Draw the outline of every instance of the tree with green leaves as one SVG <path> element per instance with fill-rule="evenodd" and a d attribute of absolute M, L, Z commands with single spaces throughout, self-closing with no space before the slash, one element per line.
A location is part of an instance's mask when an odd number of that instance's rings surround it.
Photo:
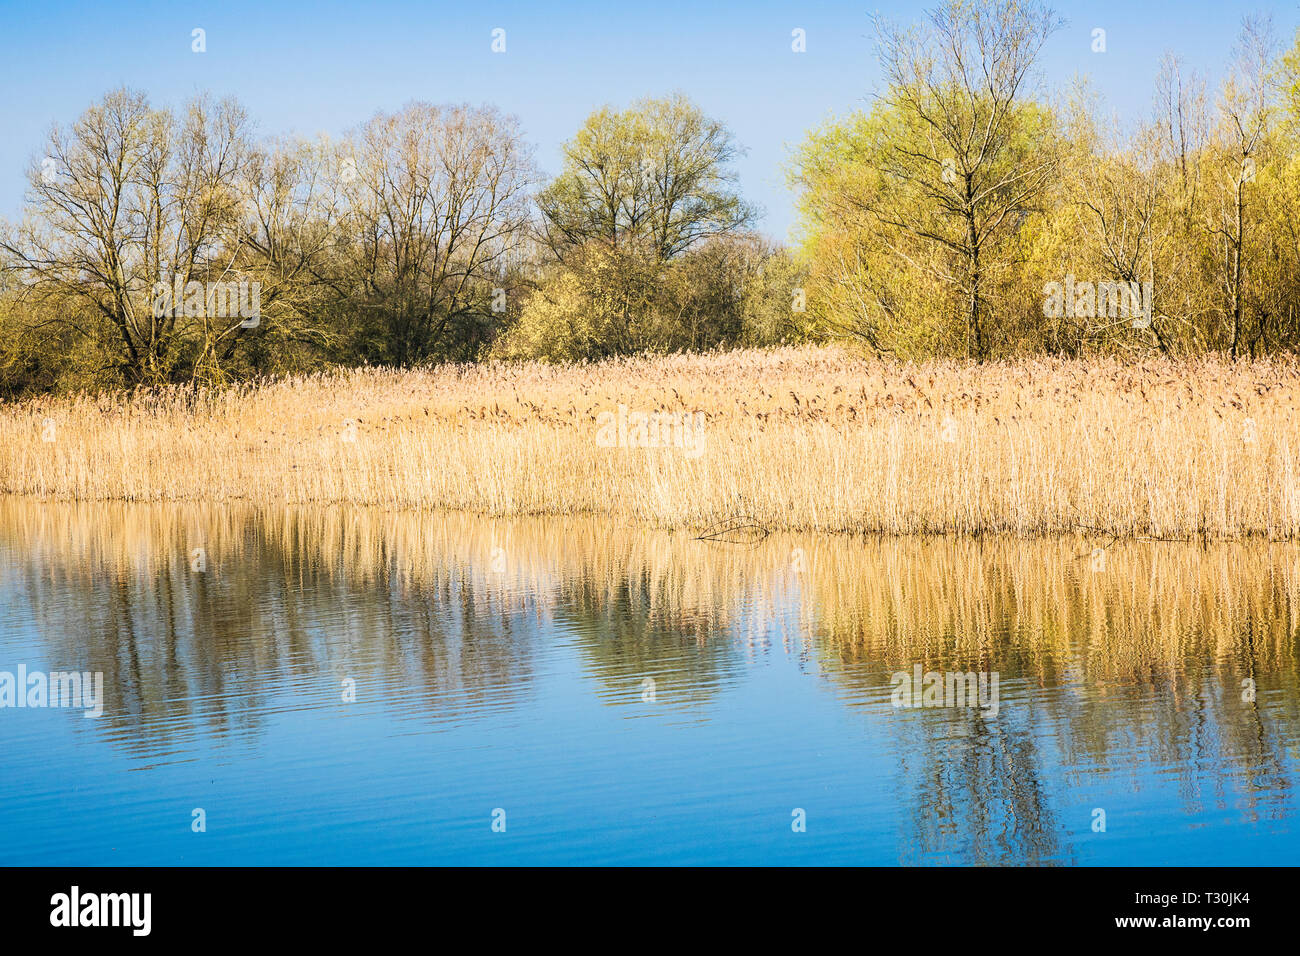
<path fill-rule="evenodd" d="M 896 268 L 923 268 L 960 297 L 969 355 L 984 359 L 989 353 L 988 315 L 991 289 L 1015 258 L 1015 243 L 1009 241 L 1053 180 L 1060 162 L 1048 116 L 1031 100 L 1031 70 L 1044 43 L 1060 25 L 1055 13 L 1031 0 L 949 0 L 929 13 L 925 26 L 903 27 L 876 20 L 879 56 L 886 84 L 876 108 L 881 122 L 871 158 L 880 176 L 880 188 L 862 197 L 867 216 L 896 257 Z"/>
<path fill-rule="evenodd" d="M 538 195 L 543 243 L 559 261 L 592 241 L 617 249 L 632 247 L 665 262 L 707 239 L 735 233 L 750 223 L 755 213 L 739 196 L 730 163 L 742 152 L 723 123 L 710 118 L 679 93 L 662 99 L 643 99 L 622 112 L 607 106 L 594 112 L 563 149 L 564 163 L 561 173 Z"/>

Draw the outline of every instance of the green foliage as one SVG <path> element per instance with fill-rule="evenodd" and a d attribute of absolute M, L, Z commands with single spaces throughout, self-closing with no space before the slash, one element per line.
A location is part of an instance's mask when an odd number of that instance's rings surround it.
<path fill-rule="evenodd" d="M 965 355 L 993 357 L 1032 353 L 1200 354 L 1219 351 L 1234 355 L 1300 349 L 1300 162 L 1300 96 L 1300 42 L 1275 65 L 1261 24 L 1246 21 L 1237 57 L 1213 108 L 1198 83 L 1169 58 L 1160 65 L 1154 121 L 1124 138 L 1100 117 L 1096 97 L 1081 87 L 1063 107 L 1051 108 L 1031 97 L 1007 100 L 994 143 L 975 165 L 960 149 L 966 135 L 946 138 L 934 128 L 939 117 L 954 131 L 975 129 L 992 111 L 978 87 L 929 86 L 903 68 L 896 73 L 912 85 L 889 89 L 870 110 L 831 120 L 809 133 L 792 157 L 789 180 L 798 191 L 799 257 L 808 270 L 809 309 L 817 327 L 876 351 L 908 358 Z M 1137 284 L 1151 289 L 1152 313 L 1146 322 L 1080 310 L 1051 315 L 1045 301 L 1049 286 L 1074 281 Z M 978 306 L 979 334 L 973 337 L 974 302 Z"/>
<path fill-rule="evenodd" d="M 1058 22 L 1033 0 L 943 0 L 920 29 L 878 28 L 885 86 L 871 109 L 826 120 L 793 153 L 788 176 L 797 193 L 797 248 L 794 255 L 749 231 L 755 213 L 739 194 L 732 165 L 742 151 L 727 127 L 680 94 L 595 110 L 565 145 L 559 175 L 541 184 L 518 122 L 492 108 L 415 103 L 372 119 L 341 140 L 257 140 L 240 104 L 199 95 L 178 112 L 154 106 L 139 92 L 116 90 L 48 137 L 30 168 L 27 206 L 19 223 L 0 227 L 0 397 L 69 389 L 231 381 L 346 364 L 406 365 L 496 358 L 559 361 L 833 339 L 904 358 L 1100 352 L 1252 355 L 1300 347 L 1300 38 L 1278 58 L 1264 22 L 1248 20 L 1217 98 L 1168 56 L 1159 66 L 1152 121 L 1121 137 L 1083 84 L 1052 105 L 1028 84 L 1034 58 Z M 1048 289 L 1075 280 L 1149 286 L 1151 321 L 1046 308 Z M 156 313 L 159 284 L 220 284 L 225 277 L 258 285 L 260 321 L 207 310 Z"/>
<path fill-rule="evenodd" d="M 605 106 L 591 114 L 573 139 L 564 145 L 564 169 L 538 196 L 544 242 L 558 260 L 596 240 L 615 248 L 637 247 L 639 253 L 665 261 L 712 237 L 727 235 L 743 228 L 754 214 L 734 191 L 734 176 L 728 165 L 740 152 L 724 124 L 709 118 L 684 96 L 678 94 L 662 99 L 643 99 L 622 112 Z"/>
<path fill-rule="evenodd" d="M 598 241 L 570 250 L 564 262 L 553 264 L 525 303 L 517 320 L 495 344 L 491 356 L 502 359 L 539 359 L 549 361 L 592 361 L 616 354 L 661 353 L 799 341 L 812 337 L 791 305 L 801 276 L 788 255 L 749 235 L 716 238 L 668 262 L 636 249 L 616 249 Z"/>

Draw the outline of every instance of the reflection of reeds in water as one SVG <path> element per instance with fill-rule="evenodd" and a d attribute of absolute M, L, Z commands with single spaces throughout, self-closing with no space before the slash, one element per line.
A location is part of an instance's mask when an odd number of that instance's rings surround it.
<path fill-rule="evenodd" d="M 1246 725 L 1273 688 L 1298 683 L 1296 608 L 1300 608 L 1300 549 L 1290 545 L 1119 544 L 1109 548 L 1103 571 L 1093 571 L 1087 542 L 1072 540 L 854 538 L 780 535 L 741 548 L 594 518 L 486 519 L 460 514 L 390 512 L 370 509 L 44 504 L 0 499 L 0 542 L 27 577 L 37 621 L 65 664 L 85 660 L 133 695 L 140 712 L 219 695 L 237 680 L 257 695 L 274 679 L 364 672 L 395 674 L 454 709 L 456 701 L 513 700 L 527 692 L 541 624 L 571 632 L 590 671 L 616 700 L 635 696 L 640 679 L 654 676 L 670 700 L 700 700 L 748 654 L 788 654 L 820 669 L 856 698 L 883 699 L 890 673 L 911 668 L 1000 671 L 1004 697 L 1017 680 L 1038 687 L 1073 686 L 1059 706 L 1079 708 L 1079 723 L 1102 722 L 1075 743 L 1095 755 L 1121 727 L 1079 702 L 1160 685 L 1190 707 L 1221 707 L 1232 726 Z M 1276 715 L 1296 724 L 1293 694 L 1269 698 Z M 1241 701 L 1241 681 L 1257 681 L 1261 704 Z M 208 570 L 191 572 L 191 553 L 204 548 Z"/>
<path fill-rule="evenodd" d="M 890 675 L 919 663 L 926 670 L 999 671 L 1002 700 L 996 720 L 971 709 L 899 714 L 884 723 L 897 756 L 904 859 L 1047 862 L 1068 858 L 1063 821 L 1052 794 L 1075 768 L 1122 775 L 1135 758 L 1174 769 L 1188 810 L 1230 803 L 1247 816 L 1283 815 L 1291 799 L 1285 750 L 1298 731 L 1300 548 L 1293 545 L 1115 544 L 1098 565 L 1084 540 L 817 537 L 780 534 L 741 547 L 594 518 L 487 519 L 452 513 L 402 513 L 369 509 L 57 504 L 0 499 L 0 587 L 17 577 L 29 592 L 31 612 L 53 666 L 104 671 L 112 736 L 153 760 L 200 725 L 221 736 L 255 735 L 267 709 L 297 695 L 316 706 L 338 700 L 339 679 L 350 675 L 362 686 L 361 699 L 387 694 L 393 710 L 426 721 L 469 719 L 486 709 L 516 707 L 535 694 L 538 670 L 557 641 L 571 640 L 594 692 L 611 703 L 635 701 L 645 677 L 654 677 L 659 706 L 709 713 L 707 706 L 750 657 L 789 658 L 824 674 L 847 702 L 887 706 Z M 206 570 L 190 570 L 193 549 L 204 548 Z M 1234 783 L 1203 793 L 1205 775 Z M 1258 685 L 1254 701 L 1241 694 L 1246 678 Z"/>
<path fill-rule="evenodd" d="M 276 555 L 287 570 L 365 590 L 382 583 L 398 601 L 405 592 L 445 590 L 453 579 L 480 613 L 502 620 L 526 610 L 540 620 L 581 609 L 600 615 L 629 603 L 661 632 L 685 636 L 698 645 L 718 638 L 746 646 L 803 652 L 815 643 L 826 664 L 868 662 L 887 668 L 998 665 L 1041 681 L 1059 679 L 1065 667 L 1101 684 L 1184 677 L 1188 667 L 1290 669 L 1296 666 L 1296 608 L 1300 606 L 1300 549 L 1293 545 L 1118 543 L 1108 548 L 1102 569 L 1094 571 L 1084 539 L 930 538 L 916 539 L 781 535 L 744 547 L 698 541 L 691 536 L 583 516 L 564 519 L 487 519 L 459 513 L 396 512 L 374 509 L 177 505 L 57 504 L 0 498 L 0 538 L 20 545 L 27 565 L 95 584 L 105 573 L 148 580 L 168 573 L 180 580 L 259 582 L 266 557 Z M 190 573 L 191 553 L 204 548 L 208 568 L 204 576 Z M 303 578 L 276 583 L 302 587 Z"/>
<path fill-rule="evenodd" d="M 959 667 L 999 664 L 1043 681 L 1059 676 L 1058 669 L 1069 665 L 1090 681 L 1103 684 L 1161 678 L 1177 681 L 1187 666 L 1252 665 L 1269 671 L 1295 667 L 1295 609 L 1300 606 L 1300 550 L 1292 545 L 1214 545 L 1207 548 L 1165 543 L 1112 544 L 1102 569 L 1093 571 L 1087 542 L 1070 538 L 1024 542 L 1005 539 L 901 541 L 885 538 L 860 547 L 856 554 L 832 546 L 816 557 L 821 632 L 842 658 L 875 660 L 894 670 L 914 662 Z"/>
<path fill-rule="evenodd" d="M 1002 705 L 996 721 L 973 710 L 950 711 L 903 726 L 898 753 L 905 800 L 915 806 L 905 845 L 917 859 L 947 852 L 966 862 L 1058 860 L 1061 824 L 1048 804 L 1050 766 L 1037 739 L 1049 725 L 1060 749 L 1053 762 L 1123 775 L 1140 757 L 1176 771 L 1187 812 L 1233 803 L 1247 818 L 1281 815 L 1292 801 L 1286 749 L 1300 726 L 1295 690 L 1299 683 L 1300 550 L 1290 545 L 1193 547 L 1164 544 L 1126 544 L 1108 549 L 1104 563 L 1094 572 L 1088 547 L 1069 540 L 1018 542 L 1005 540 L 904 542 L 873 541 L 865 558 L 819 580 L 835 592 L 818 603 L 827 667 L 838 666 L 840 682 L 877 689 L 895 671 L 909 671 L 915 663 L 934 671 L 999 671 Z M 1245 787 L 1225 783 L 1242 765 L 1250 769 Z M 1207 776 L 1219 781 L 1217 791 L 1206 793 L 1200 783 Z"/>
<path fill-rule="evenodd" d="M 486 365 L 425 371 L 360 370 L 214 392 L 42 399 L 0 409 L 0 492 L 66 499 L 251 501 L 454 508 L 496 515 L 608 513 L 669 527 L 702 529 L 747 513 L 760 527 L 798 531 L 897 533 L 960 532 L 1071 533 L 1081 525 L 1125 536 L 1293 538 L 1300 534 L 1300 450 L 1295 441 L 1298 366 L 1288 361 L 1119 364 L 1113 361 L 911 365 L 860 361 L 834 349 L 806 348 L 623 360 L 571 367 Z M 702 455 L 664 447 L 608 447 L 597 440 L 597 417 L 621 405 L 650 414 L 701 413 Z"/>

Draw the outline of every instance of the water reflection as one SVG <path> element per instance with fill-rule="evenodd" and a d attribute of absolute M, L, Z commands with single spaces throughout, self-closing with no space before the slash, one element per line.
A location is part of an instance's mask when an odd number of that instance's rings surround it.
<path fill-rule="evenodd" d="M 988 863 L 1158 862 L 1137 834 L 1105 844 L 1090 826 L 1094 807 L 1143 826 L 1175 857 L 1183 840 L 1209 863 L 1234 858 L 1226 843 L 1255 833 L 1292 852 L 1298 704 L 1296 607 L 1300 606 L 1300 550 L 1282 545 L 1114 544 L 1098 572 L 1082 540 L 861 539 L 778 536 L 741 548 L 593 518 L 496 520 L 463 515 L 328 509 L 0 502 L 0 670 L 29 661 L 105 674 L 105 719 L 73 722 L 78 744 L 54 743 L 50 722 L 0 733 L 8 748 L 111 747 L 126 754 L 130 769 L 163 774 L 170 763 L 209 760 L 226 743 L 244 747 L 230 761 L 254 761 L 344 730 L 347 686 L 384 727 L 356 743 L 380 753 L 395 735 L 449 734 L 462 750 L 514 746 L 515 771 L 569 794 L 583 756 L 517 757 L 543 733 L 527 721 L 574 723 L 574 740 L 620 769 L 608 792 L 630 814 L 649 798 L 621 763 L 618 722 L 578 712 L 584 696 L 616 716 L 662 721 L 639 746 L 671 750 L 680 776 L 661 783 L 678 832 L 700 835 L 675 861 L 758 859 Z M 747 838 L 708 820 L 723 800 L 756 815 L 808 782 L 809 774 L 825 774 L 823 815 L 838 821 L 837 839 L 789 849 L 770 836 Z M 974 709 L 898 710 L 889 704 L 891 674 L 920 665 L 927 671 L 997 671 L 1002 701 L 995 719 Z M 645 859 L 654 836 L 605 834 L 611 854 L 630 861 Z M 538 859 L 559 859 L 578 824 L 549 820 Z M 41 802 L 20 778 L 7 785 L 41 830 Z M 1192 827 L 1224 833 L 1223 841 L 1191 840 Z M 289 713 L 303 717 L 297 738 L 281 729 Z M 147 778 L 132 799 L 148 800 Z"/>

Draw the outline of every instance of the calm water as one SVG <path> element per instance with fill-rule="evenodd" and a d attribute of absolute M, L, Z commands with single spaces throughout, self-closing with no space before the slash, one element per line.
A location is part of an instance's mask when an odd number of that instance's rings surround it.
<path fill-rule="evenodd" d="M 1113 546 L 1099 563 L 1089 541 L 886 541 L 774 536 L 758 544 L 715 544 L 602 520 L 503 520 L 342 510 L 46 504 L 0 500 L 0 672 L 101 671 L 106 704 L 98 720 L 66 707 L 0 709 L 0 864 L 842 863 L 847 864 L 1295 864 L 1300 846 L 1295 787 L 1300 776 L 1300 548 L 1261 544 L 1203 549 L 1174 543 Z M 998 707 L 894 707 L 891 675 L 923 670 L 998 673 Z"/>

